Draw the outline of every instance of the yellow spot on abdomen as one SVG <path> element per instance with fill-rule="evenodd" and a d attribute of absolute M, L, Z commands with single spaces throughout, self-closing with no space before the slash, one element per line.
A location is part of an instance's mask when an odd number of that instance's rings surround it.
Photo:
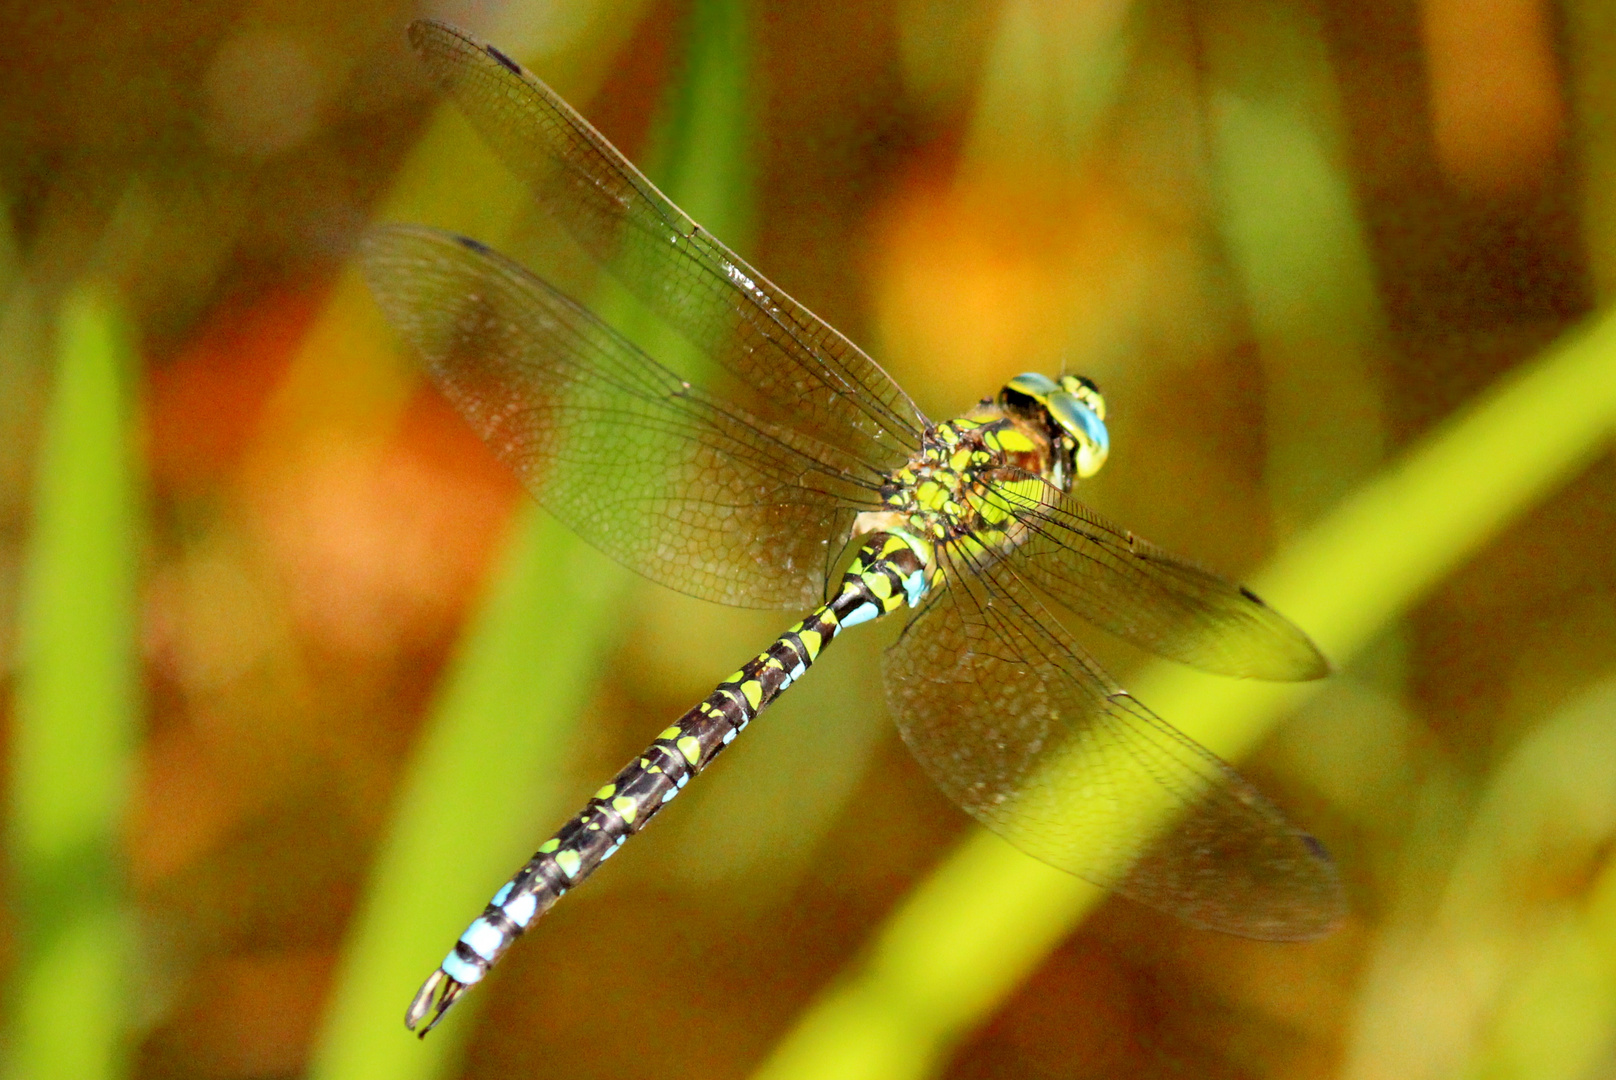
<path fill-rule="evenodd" d="M 612 801 L 612 808 L 617 811 L 625 823 L 633 824 L 637 813 L 637 806 L 634 800 L 626 796 L 619 796 Z"/>
<path fill-rule="evenodd" d="M 810 660 L 816 659 L 822 645 L 822 636 L 819 632 L 811 630 L 800 631 L 799 637 L 805 649 Z"/>

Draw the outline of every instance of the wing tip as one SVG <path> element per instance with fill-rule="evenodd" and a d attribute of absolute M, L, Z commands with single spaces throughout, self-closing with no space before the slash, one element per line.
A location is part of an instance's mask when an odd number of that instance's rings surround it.
<path fill-rule="evenodd" d="M 520 64 L 491 44 L 485 44 L 482 49 L 493 59 L 512 73 L 521 76 L 525 71 Z"/>
<path fill-rule="evenodd" d="M 497 47 L 452 24 L 435 19 L 424 18 L 412 21 L 407 28 L 407 37 L 413 49 L 424 58 L 431 62 L 433 53 L 442 49 L 446 42 L 452 43 L 451 49 L 481 53 L 513 74 L 522 77 L 529 77 L 522 65 Z"/>
<path fill-rule="evenodd" d="M 415 19 L 407 26 L 406 35 L 411 46 L 418 52 L 424 51 L 435 38 L 451 37 L 464 41 L 466 37 L 465 33 L 452 25 L 435 19 Z"/>
<path fill-rule="evenodd" d="M 1286 944 L 1301 944 L 1322 940 L 1339 930 L 1351 912 L 1335 860 L 1322 842 L 1304 831 L 1292 830 L 1291 838 L 1299 848 L 1288 862 L 1304 864 L 1309 870 L 1292 874 L 1286 888 L 1278 889 L 1241 890 L 1246 903 L 1226 908 L 1214 903 L 1187 908 L 1170 908 L 1136 896 L 1151 906 L 1161 907 L 1196 927 L 1250 940 Z"/>
<path fill-rule="evenodd" d="M 1292 647 L 1287 651 L 1283 664 L 1264 665 L 1244 675 L 1269 681 L 1290 682 L 1305 682 L 1319 680 L 1334 674 L 1337 670 L 1330 660 L 1311 638 L 1294 623 L 1281 614 L 1247 586 L 1241 584 L 1235 586 L 1243 598 L 1261 609 L 1266 617 L 1262 621 L 1274 623 Z"/>
<path fill-rule="evenodd" d="M 1303 850 L 1303 859 L 1312 866 L 1313 872 L 1309 887 L 1296 893 L 1296 902 L 1281 909 L 1264 928 L 1265 932 L 1247 935 L 1262 940 L 1299 943 L 1319 940 L 1335 932 L 1346 920 L 1349 910 L 1336 862 L 1325 845 L 1309 833 L 1296 830 L 1292 836 Z"/>
<path fill-rule="evenodd" d="M 1287 681 L 1307 682 L 1319 680 L 1333 675 L 1338 671 L 1332 662 L 1314 642 L 1299 630 L 1297 630 L 1303 650 L 1297 669 L 1297 674 Z"/>

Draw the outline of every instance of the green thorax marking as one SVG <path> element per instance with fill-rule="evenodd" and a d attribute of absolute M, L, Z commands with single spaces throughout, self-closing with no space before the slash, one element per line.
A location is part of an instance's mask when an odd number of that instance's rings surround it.
<path fill-rule="evenodd" d="M 888 512 L 870 515 L 859 531 L 900 531 L 937 543 L 949 544 L 964 541 L 991 551 L 1018 543 L 1005 496 L 989 497 L 994 490 L 1037 501 L 1054 475 L 1050 439 L 1031 424 L 1007 415 L 992 402 L 984 402 L 969 414 L 940 425 L 925 434 L 920 451 L 903 466 L 889 475 L 881 490 Z"/>

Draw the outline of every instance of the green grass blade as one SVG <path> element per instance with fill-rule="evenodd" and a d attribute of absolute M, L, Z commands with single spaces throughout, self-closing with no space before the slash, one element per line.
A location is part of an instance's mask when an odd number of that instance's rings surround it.
<path fill-rule="evenodd" d="M 415 385 L 395 359 L 388 330 L 356 267 L 350 267 L 335 283 L 324 309 L 302 341 L 290 370 L 269 410 L 272 437 L 293 442 L 330 427 L 375 431 L 385 430 Z M 376 221 L 427 223 L 471 236 L 496 247 L 503 247 L 529 198 L 523 185 L 507 171 L 455 108 L 446 102 L 438 108 L 375 211 Z M 645 0 L 579 0 L 560 14 L 553 5 L 520 0 L 505 6 L 488 36 L 577 103 L 586 100 L 604 77 L 612 58 L 641 16 Z M 401 20 L 396 30 L 402 39 L 406 26 Z M 570 26 L 557 33 L 557 21 Z"/>
<path fill-rule="evenodd" d="M 21 650 L 14 739 L 10 837 L 20 904 L 21 959 L 13 982 L 7 1074 L 20 1080 L 107 1080 L 125 1074 L 128 916 L 120 841 L 140 706 L 136 621 L 137 473 L 133 455 L 131 383 L 135 364 L 128 325 L 115 304 L 95 290 L 71 292 L 60 311 L 56 381 L 44 425 L 19 631 Z"/>
<path fill-rule="evenodd" d="M 310 1075 L 314 1080 L 431 1077 L 447 1071 L 482 995 L 471 994 L 429 1039 L 418 1043 L 403 1027 L 404 1010 L 419 985 L 498 886 L 536 847 L 543 820 L 561 818 L 566 759 L 573 725 L 600 673 L 614 593 L 625 575 L 552 519 L 533 507 L 525 515 L 446 683 L 398 798 L 397 813 L 344 955 Z"/>
<path fill-rule="evenodd" d="M 310 1075 L 317 1080 L 403 1079 L 441 1076 L 452 1068 L 483 992 L 469 994 L 423 1044 L 404 1031 L 402 1015 L 413 993 L 492 894 L 566 812 L 559 790 L 571 727 L 598 680 L 612 631 L 616 597 L 628 575 L 535 508 L 491 590 L 488 605 L 473 629 L 404 784 L 397 814 L 341 965 Z M 733 103 L 718 112 L 733 123 L 713 122 L 714 98 L 745 96 L 743 50 L 733 46 L 743 30 L 737 5 L 723 0 L 697 6 L 686 89 L 676 95 L 668 119 L 667 168 L 654 170 L 677 201 L 692 192 L 710 220 L 720 214 L 723 195 L 738 203 L 746 169 L 735 167 L 745 111 Z M 602 315 L 620 324 L 626 313 L 607 304 Z M 655 335 L 664 352 L 675 347 L 668 335 Z"/>
<path fill-rule="evenodd" d="M 1115 102 L 1124 79 L 1133 42 L 1129 24 L 1131 4 L 1049 5 L 1027 0 L 1009 0 L 997 17 L 964 153 L 967 169 L 1026 170 L 1034 175 L 1073 169 L 1092 148 L 1094 133 Z"/>
<path fill-rule="evenodd" d="M 1607 314 L 1566 338 L 1457 415 L 1306 533 L 1253 582 L 1262 595 L 1309 631 L 1338 664 L 1347 662 L 1392 620 L 1526 508 L 1543 498 L 1605 448 L 1616 428 L 1616 316 Z M 808 1010 L 756 1075 L 773 1080 L 825 1077 L 899 1079 L 931 1074 L 957 1038 L 981 1022 L 1100 898 L 1097 890 L 1031 861 L 992 836 L 979 832 L 915 890 L 880 932 L 867 958 Z M 1139 697 L 1193 737 L 1225 756 L 1240 756 L 1317 687 L 1222 680 L 1161 663 L 1132 681 Z"/>
<path fill-rule="evenodd" d="M 1351 1032 L 1338 1075 L 1348 1078 L 1383 1076 L 1567 1080 L 1598 1075 L 1616 1028 L 1616 870 L 1607 859 L 1616 784 L 1616 680 L 1607 680 L 1524 732 L 1490 774 L 1467 823 L 1445 835 L 1441 857 L 1452 861 L 1444 882 L 1430 891 L 1434 904 L 1395 909 L 1362 967 Z M 1440 987 L 1441 1009 L 1431 1010 L 1432 989 Z"/>
<path fill-rule="evenodd" d="M 687 214 L 731 248 L 744 253 L 750 245 L 752 233 L 752 172 L 749 150 L 752 132 L 749 34 L 743 5 L 731 0 L 701 0 L 691 6 L 687 27 L 687 50 L 678 80 L 667 89 L 665 102 L 639 166 Z M 718 374 L 714 361 L 619 287 L 604 289 L 594 305 L 597 313 L 651 356 L 698 382 L 708 382 Z"/>
<path fill-rule="evenodd" d="M 1264 374 L 1266 434 L 1265 479 L 1283 535 L 1321 514 L 1371 473 L 1384 455 L 1382 408 L 1374 375 L 1376 357 L 1386 349 L 1370 244 L 1354 193 L 1338 89 L 1322 30 L 1307 9 L 1277 0 L 1213 4 L 1196 17 L 1203 53 L 1208 141 L 1222 245 L 1236 278 Z"/>

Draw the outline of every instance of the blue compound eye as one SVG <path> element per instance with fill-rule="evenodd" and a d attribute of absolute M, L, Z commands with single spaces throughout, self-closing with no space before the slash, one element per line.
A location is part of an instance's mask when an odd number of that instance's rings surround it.
<path fill-rule="evenodd" d="M 1103 396 L 1095 383 L 1086 377 L 1069 375 L 1061 376 L 1059 389 L 1071 394 L 1088 405 L 1100 420 L 1104 421 L 1106 417 L 1106 406 Z"/>
<path fill-rule="evenodd" d="M 1040 373 L 1028 372 L 1017 375 L 1006 382 L 1003 390 L 1020 394 L 1042 402 L 1050 394 L 1058 392 L 1061 388 L 1055 381 Z"/>
<path fill-rule="evenodd" d="M 1108 432 L 1100 413 L 1088 399 L 1063 390 L 1050 394 L 1045 403 L 1051 416 L 1076 442 L 1075 464 L 1079 478 L 1087 478 L 1098 472 L 1108 458 L 1109 446 Z M 1099 399 L 1102 411 L 1104 399 Z"/>

